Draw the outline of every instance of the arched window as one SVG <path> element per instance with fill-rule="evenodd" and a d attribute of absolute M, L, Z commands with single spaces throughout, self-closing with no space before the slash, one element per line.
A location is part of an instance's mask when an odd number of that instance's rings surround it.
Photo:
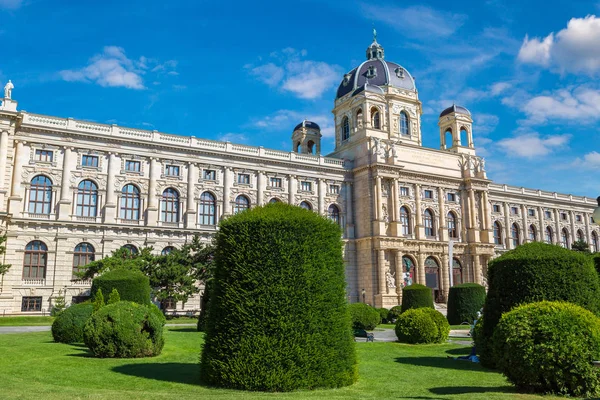
<path fill-rule="evenodd" d="M 518 246 L 520 243 L 520 231 L 518 225 L 515 223 L 513 223 L 511 227 L 511 236 L 513 248 Z"/>
<path fill-rule="evenodd" d="M 600 244 L 598 236 L 596 232 L 592 232 L 591 239 L 592 243 L 592 251 L 595 252 L 600 252 Z"/>
<path fill-rule="evenodd" d="M 171 252 L 176 249 L 172 246 L 167 246 L 161 251 L 161 255 L 167 255 L 171 253 Z"/>
<path fill-rule="evenodd" d="M 84 270 L 82 267 L 86 266 L 90 262 L 94 261 L 95 257 L 95 249 L 91 244 L 83 242 L 84 243 L 80 243 L 75 247 L 73 255 L 73 278 L 76 279 L 79 277 L 75 274 Z"/>
<path fill-rule="evenodd" d="M 548 226 L 545 231 L 545 242 L 549 244 L 552 244 L 553 240 L 553 235 L 551 227 Z"/>
<path fill-rule="evenodd" d="M 234 215 L 235 214 L 242 212 L 249 209 L 250 207 L 250 202 L 249 200 L 246 196 L 242 195 L 238 195 L 235 201 L 234 211 Z"/>
<path fill-rule="evenodd" d="M 312 210 L 312 208 L 311 204 L 306 201 L 302 201 L 300 204 L 300 207 L 307 210 Z"/>
<path fill-rule="evenodd" d="M 371 110 L 372 126 L 375 129 L 381 129 L 380 112 L 375 108 L 374 108 Z"/>
<path fill-rule="evenodd" d="M 44 279 L 46 274 L 47 260 L 47 246 L 41 241 L 36 240 L 28 243 L 26 246 L 24 254 L 23 279 Z"/>
<path fill-rule="evenodd" d="M 348 140 L 350 135 L 350 128 L 349 121 L 348 117 L 344 116 L 342 120 L 342 141 Z"/>
<path fill-rule="evenodd" d="M 269 204 L 272 204 L 282 202 L 277 198 L 272 198 L 271 200 L 270 198 Z"/>
<path fill-rule="evenodd" d="M 96 217 L 97 215 L 98 188 L 96 184 L 90 180 L 83 180 L 78 186 L 76 209 L 76 215 L 84 217 Z"/>
<path fill-rule="evenodd" d="M 163 191 L 161 202 L 161 221 L 169 223 L 179 223 L 179 194 L 174 188 L 168 188 Z"/>
<path fill-rule="evenodd" d="M 569 234 L 566 228 L 563 228 L 561 232 L 561 246 L 568 249 L 569 247 Z"/>
<path fill-rule="evenodd" d="M 415 265 L 412 259 L 413 258 L 411 258 L 407 256 L 403 256 L 402 258 L 403 270 L 402 268 L 403 274 L 403 282 L 404 286 L 408 286 L 413 284 L 414 278 L 415 269 Z"/>
<path fill-rule="evenodd" d="M 463 284 L 462 270 L 462 266 L 460 262 L 457 258 L 453 258 L 452 267 L 453 267 L 452 271 L 453 275 L 453 285 Z"/>
<path fill-rule="evenodd" d="M 122 248 L 128 251 L 130 256 L 134 256 L 138 254 L 139 252 L 136 246 L 131 244 L 127 244 L 123 246 L 122 247 Z"/>
<path fill-rule="evenodd" d="M 334 204 L 331 204 L 328 208 L 328 218 L 335 222 L 335 223 L 339 225 L 340 223 L 340 211 L 338 207 Z"/>
<path fill-rule="evenodd" d="M 530 225 L 528 231 L 529 241 L 533 242 L 537 240 L 536 229 L 534 225 Z"/>
<path fill-rule="evenodd" d="M 410 215 L 410 213 L 407 207 L 403 206 L 400 209 L 400 217 L 401 231 L 402 235 L 407 236 L 411 234 Z"/>
<path fill-rule="evenodd" d="M 409 135 L 409 121 L 408 116 L 405 111 L 401 111 L 400 113 L 399 124 L 399 130 L 401 135 Z"/>
<path fill-rule="evenodd" d="M 204 225 L 216 225 L 216 200 L 214 195 L 209 192 L 203 192 L 200 198 L 199 220 L 199 224 Z"/>
<path fill-rule="evenodd" d="M 50 214 L 51 210 L 52 190 L 52 182 L 48 177 L 41 175 L 32 178 L 29 195 L 29 213 L 36 214 Z"/>
<path fill-rule="evenodd" d="M 460 135 L 461 145 L 466 147 L 467 145 L 468 147 L 468 141 L 467 139 L 468 135 L 467 130 L 463 125 L 460 130 Z"/>
<path fill-rule="evenodd" d="M 428 257 L 425 261 L 425 278 L 426 280 L 425 285 L 430 288 L 434 291 L 434 301 L 437 297 L 437 289 L 439 289 L 439 265 L 436 259 L 432 257 Z"/>
<path fill-rule="evenodd" d="M 426 209 L 423 215 L 424 219 L 425 235 L 428 237 L 434 237 L 435 235 L 435 229 L 434 224 L 433 213 L 430 209 Z"/>
<path fill-rule="evenodd" d="M 450 148 L 453 147 L 453 138 L 452 129 L 448 127 L 444 134 L 444 137 L 446 148 Z"/>
<path fill-rule="evenodd" d="M 356 113 L 356 125 L 358 128 L 362 128 L 363 126 L 363 114 L 362 109 L 358 109 L 358 110 Z"/>
<path fill-rule="evenodd" d="M 498 245 L 502 245 L 502 235 L 501 233 L 502 231 L 500 223 L 497 221 L 495 221 L 493 225 L 493 232 L 494 240 L 494 244 Z"/>
<path fill-rule="evenodd" d="M 308 141 L 307 144 L 307 149 L 309 154 L 313 154 L 314 152 L 314 142 L 312 141 Z"/>
<path fill-rule="evenodd" d="M 447 222 L 449 238 L 458 238 L 458 234 L 456 220 L 456 216 L 453 212 L 449 212 L 447 216 Z"/>
<path fill-rule="evenodd" d="M 124 186 L 122 190 L 121 204 L 120 215 L 121 219 L 128 220 L 140 220 L 140 191 L 134 184 L 129 184 Z"/>
<path fill-rule="evenodd" d="M 584 235 L 582 231 L 580 230 L 578 230 L 577 233 L 577 241 L 584 241 Z"/>

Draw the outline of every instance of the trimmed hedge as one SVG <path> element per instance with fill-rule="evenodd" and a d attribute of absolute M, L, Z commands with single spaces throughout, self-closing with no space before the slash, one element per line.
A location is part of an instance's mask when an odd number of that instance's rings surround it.
<path fill-rule="evenodd" d="M 388 319 L 389 323 L 395 323 L 395 322 L 402 312 L 402 307 L 403 306 L 399 305 L 391 308 L 388 314 L 387 321 Z"/>
<path fill-rule="evenodd" d="M 444 335 L 440 331 L 438 327 L 439 320 L 432 313 L 437 311 L 427 308 L 418 308 L 408 310 L 401 314 L 397 320 L 395 330 L 399 342 L 413 344 L 440 343 L 444 340 L 440 340 Z M 449 325 L 448 330 L 445 335 L 446 339 L 449 331 Z"/>
<path fill-rule="evenodd" d="M 465 283 L 451 287 L 449 291 L 447 310 L 447 318 L 449 323 L 453 325 L 458 325 L 467 322 L 471 325 L 477 317 L 477 314 L 484 305 L 486 296 L 485 288 L 481 285 L 474 283 Z"/>
<path fill-rule="evenodd" d="M 122 269 L 116 269 L 103 274 L 92 281 L 91 295 L 94 299 L 96 293 L 100 288 L 105 297 L 109 295 L 113 289 L 117 290 L 122 301 L 132 301 L 140 304 L 151 305 L 150 289 L 149 278 L 141 272 L 132 270 Z"/>
<path fill-rule="evenodd" d="M 375 308 L 363 303 L 354 303 L 349 305 L 349 309 L 352 323 L 352 329 L 359 329 L 372 330 L 381 323 L 381 318 L 379 309 Z"/>
<path fill-rule="evenodd" d="M 201 356 L 201 379 L 208 385 L 247 390 L 280 391 L 347 386 L 357 380 L 356 354 L 345 290 L 344 263 L 342 253 L 341 230 L 337 224 L 310 211 L 281 203 L 276 203 L 242 212 L 223 220 L 216 235 L 215 274 L 210 296 L 204 347 Z"/>
<path fill-rule="evenodd" d="M 401 309 L 403 313 L 404 312 L 410 309 L 419 308 L 423 307 L 434 308 L 433 298 L 431 289 L 423 285 L 419 284 L 413 284 L 403 288 L 402 301 L 402 305 Z"/>
<path fill-rule="evenodd" d="M 380 315 L 380 323 L 387 323 L 389 322 L 387 318 L 388 318 L 389 310 L 386 308 L 377 308 L 378 311 Z"/>
<path fill-rule="evenodd" d="M 83 331 L 86 323 L 91 316 L 93 311 L 93 306 L 91 303 L 73 304 L 58 315 L 52 325 L 51 330 L 54 341 L 60 343 L 79 343 L 83 342 Z"/>
<path fill-rule="evenodd" d="M 595 268 L 598 274 L 600 274 L 600 253 L 596 253 L 592 255 L 592 259 L 594 263 Z"/>
<path fill-rule="evenodd" d="M 488 292 L 484 307 L 484 320 L 481 332 L 475 343 L 483 366 L 494 367 L 493 353 L 491 351 L 493 332 L 502 314 L 509 311 L 517 305 L 542 301 L 567 301 L 582 306 L 597 315 L 600 310 L 600 283 L 590 257 L 582 253 L 573 251 L 558 246 L 537 242 L 522 245 L 491 261 L 488 266 Z"/>
<path fill-rule="evenodd" d="M 149 357 L 159 355 L 164 345 L 163 328 L 165 321 L 164 317 L 159 317 L 160 310 L 154 305 L 154 308 L 129 301 L 121 301 L 103 307 L 92 315 L 86 324 L 84 330 L 84 341 L 94 356 L 102 358 L 126 358 Z"/>
<path fill-rule="evenodd" d="M 428 308 L 422 308 L 425 313 L 429 314 L 432 319 L 436 325 L 438 329 L 438 335 L 436 339 L 436 343 L 442 343 L 448 340 L 450 329 L 450 325 L 446 317 L 440 312 L 434 309 Z"/>
<path fill-rule="evenodd" d="M 592 365 L 592 361 L 600 359 L 600 320 L 595 315 L 579 306 L 564 302 L 549 302 L 545 301 L 521 306 L 503 315 L 494 332 L 494 352 L 497 365 L 510 382 L 521 390 L 529 392 L 548 393 L 588 398 L 600 396 L 600 371 Z"/>

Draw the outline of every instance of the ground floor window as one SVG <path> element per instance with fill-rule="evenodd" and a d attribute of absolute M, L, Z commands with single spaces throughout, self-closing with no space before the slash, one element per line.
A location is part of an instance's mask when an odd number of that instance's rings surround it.
<path fill-rule="evenodd" d="M 42 298 L 41 296 L 37 297 L 31 296 L 27 296 L 29 297 L 23 297 L 22 300 L 22 304 L 21 311 L 24 312 L 28 312 L 41 311 L 42 302 Z"/>

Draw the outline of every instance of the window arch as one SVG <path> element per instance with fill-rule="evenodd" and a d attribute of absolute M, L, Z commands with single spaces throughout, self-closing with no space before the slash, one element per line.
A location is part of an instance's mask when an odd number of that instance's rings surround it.
<path fill-rule="evenodd" d="M 199 224 L 204 225 L 216 225 L 216 199 L 214 195 L 209 192 L 203 192 L 200 198 Z"/>
<path fill-rule="evenodd" d="M 348 140 L 350 135 L 350 129 L 349 120 L 347 116 L 344 116 L 342 120 L 342 141 Z"/>
<path fill-rule="evenodd" d="M 415 262 L 411 257 L 407 256 L 402 256 L 402 262 L 403 282 L 404 286 L 408 286 L 413 284 L 414 280 L 415 270 Z"/>
<path fill-rule="evenodd" d="M 307 210 L 311 211 L 312 209 L 312 208 L 311 204 L 306 201 L 302 201 L 300 204 L 300 207 Z"/>
<path fill-rule="evenodd" d="M 307 142 L 307 149 L 309 154 L 314 154 L 314 148 L 315 144 L 312 140 Z"/>
<path fill-rule="evenodd" d="M 28 243 L 26 246 L 24 254 L 23 275 L 22 274 L 23 279 L 44 279 L 46 274 L 47 260 L 47 246 L 42 241 L 36 240 Z"/>
<path fill-rule="evenodd" d="M 134 184 L 128 184 L 123 187 L 121 201 L 120 218 L 126 220 L 140 220 L 140 209 L 141 205 L 140 196 L 140 191 Z"/>
<path fill-rule="evenodd" d="M 400 209 L 400 219 L 401 231 L 402 235 L 407 236 L 411 234 L 411 230 L 410 213 L 407 207 L 403 206 Z"/>
<path fill-rule="evenodd" d="M 358 128 L 362 128 L 363 124 L 363 113 L 361 108 L 359 108 L 356 113 L 356 125 Z"/>
<path fill-rule="evenodd" d="M 271 204 L 280 203 L 281 201 L 280 199 L 276 198 L 272 198 L 271 200 L 270 198 L 269 204 Z"/>
<path fill-rule="evenodd" d="M 298 141 L 295 146 L 295 152 L 299 152 L 301 145 L 300 141 L 299 143 Z"/>
<path fill-rule="evenodd" d="M 426 209 L 423 214 L 424 219 L 423 224 L 424 222 L 425 232 L 425 236 L 430 237 L 434 237 L 435 235 L 435 227 L 433 213 L 430 209 Z"/>
<path fill-rule="evenodd" d="M 127 244 L 121 247 L 126 250 L 127 250 L 130 256 L 132 257 L 138 254 L 139 252 L 136 246 L 131 244 Z"/>
<path fill-rule="evenodd" d="M 179 211 L 179 194 L 176 189 L 170 188 L 166 188 L 163 192 L 161 200 L 161 221 L 169 223 L 178 223 L 180 214 Z"/>
<path fill-rule="evenodd" d="M 82 180 L 78 186 L 76 208 L 76 216 L 89 217 L 96 217 L 97 215 L 98 191 L 98 187 L 93 181 L 89 180 Z"/>
<path fill-rule="evenodd" d="M 372 127 L 375 129 L 381 129 L 381 119 L 379 110 L 376 108 L 372 108 L 371 111 L 371 117 Z"/>
<path fill-rule="evenodd" d="M 335 204 L 331 204 L 328 208 L 328 218 L 333 221 L 337 224 L 339 225 L 340 223 L 340 212 L 339 208 Z"/>
<path fill-rule="evenodd" d="M 537 240 L 536 229 L 534 225 L 530 225 L 528 229 L 528 231 L 529 241 L 533 242 Z"/>
<path fill-rule="evenodd" d="M 234 211 L 234 215 L 235 214 L 242 212 L 249 209 L 250 207 L 250 202 L 249 200 L 246 196 L 242 195 L 238 195 L 235 201 Z"/>
<path fill-rule="evenodd" d="M 90 244 L 85 242 L 81 242 L 74 248 L 73 259 L 73 278 L 76 279 L 79 277 L 76 274 L 83 271 L 83 267 L 95 260 L 95 251 L 94 247 Z"/>
<path fill-rule="evenodd" d="M 449 238 L 458 238 L 457 221 L 456 223 L 457 219 L 456 216 L 454 212 L 449 212 L 447 216 L 447 223 Z"/>
<path fill-rule="evenodd" d="M 600 244 L 599 240 L 598 235 L 596 232 L 592 232 L 591 237 L 592 251 L 595 252 L 600 252 Z"/>
<path fill-rule="evenodd" d="M 545 231 L 545 242 L 549 244 L 552 244 L 553 240 L 553 233 L 551 227 L 548 226 Z"/>
<path fill-rule="evenodd" d="M 584 240 L 584 235 L 582 230 L 578 230 L 577 233 L 577 241 L 584 241 L 585 239 Z"/>
<path fill-rule="evenodd" d="M 463 282 L 462 269 L 462 265 L 459 260 L 460 259 L 454 258 L 453 257 L 452 263 L 453 283 L 453 285 L 462 284 Z"/>
<path fill-rule="evenodd" d="M 569 234 L 566 228 L 563 228 L 561 231 L 561 246 L 568 249 L 569 247 Z"/>
<path fill-rule="evenodd" d="M 44 214 L 49 215 L 51 211 L 52 189 L 52 181 L 47 177 L 43 175 L 38 175 L 31 180 L 31 183 L 29 195 L 29 213 L 36 214 Z"/>
<path fill-rule="evenodd" d="M 520 231 L 519 226 L 515 223 L 513 223 L 511 227 L 511 238 L 513 247 L 517 247 L 520 243 Z"/>
<path fill-rule="evenodd" d="M 404 110 L 400 112 L 399 125 L 399 130 L 401 135 L 409 135 L 409 119 L 407 114 Z"/>
<path fill-rule="evenodd" d="M 167 246 L 161 251 L 161 255 L 165 256 L 166 255 L 170 254 L 175 248 L 172 246 Z"/>
<path fill-rule="evenodd" d="M 439 287 L 439 265 L 436 259 L 430 256 L 425 261 L 425 285 L 436 292 Z"/>
<path fill-rule="evenodd" d="M 494 244 L 498 245 L 502 245 L 502 229 L 500 223 L 496 220 L 493 225 L 493 230 Z"/>
<path fill-rule="evenodd" d="M 462 126 L 459 133 L 460 135 L 461 145 L 466 147 L 467 145 L 468 147 L 468 131 L 466 127 Z"/>
<path fill-rule="evenodd" d="M 445 132 L 444 133 L 444 139 L 446 147 L 447 148 L 453 147 L 453 133 L 451 128 L 447 128 Z"/>

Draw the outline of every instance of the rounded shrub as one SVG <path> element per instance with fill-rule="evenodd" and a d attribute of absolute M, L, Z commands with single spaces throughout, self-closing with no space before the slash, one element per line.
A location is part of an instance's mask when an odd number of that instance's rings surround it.
<path fill-rule="evenodd" d="M 427 307 L 407 310 L 398 317 L 395 328 L 395 332 L 399 342 L 413 344 L 440 343 L 440 333 L 437 325 Z"/>
<path fill-rule="evenodd" d="M 387 323 L 389 322 L 387 318 L 388 318 L 389 310 L 386 308 L 377 308 L 378 311 L 380 315 L 380 323 Z"/>
<path fill-rule="evenodd" d="M 471 325 L 477 317 L 477 314 L 483 306 L 485 302 L 486 294 L 485 288 L 481 285 L 474 283 L 465 283 L 451 287 L 449 291 L 447 307 L 447 318 L 449 323 L 453 325 L 458 325 L 467 322 Z"/>
<path fill-rule="evenodd" d="M 434 308 L 432 290 L 424 285 L 416 284 L 412 284 L 414 285 L 404 286 L 402 293 L 402 305 L 401 309 L 403 313 L 404 312 L 410 309 L 419 308 L 425 307 Z"/>
<path fill-rule="evenodd" d="M 215 272 L 206 324 L 205 341 L 201 358 L 201 377 L 205 383 L 216 386 L 248 390 L 275 391 L 288 391 L 302 388 L 337 387 L 353 384 L 357 377 L 355 346 L 345 291 L 344 262 L 342 254 L 341 230 L 337 224 L 310 211 L 281 203 L 276 203 L 239 213 L 222 221 L 216 237 Z"/>
<path fill-rule="evenodd" d="M 104 296 L 108 296 L 115 288 L 118 292 L 120 300 L 131 301 L 141 304 L 147 305 L 151 304 L 150 289 L 149 278 L 141 272 L 132 270 L 122 269 L 115 269 L 97 277 L 92 282 L 91 295 L 93 299 L 100 288 Z"/>
<path fill-rule="evenodd" d="M 390 310 L 389 310 L 387 319 L 389 323 L 394 323 L 402 312 L 402 306 L 400 305 L 392 307 Z"/>
<path fill-rule="evenodd" d="M 600 321 L 595 315 L 579 306 L 564 302 L 552 302 L 545 301 L 520 306 L 503 315 L 494 332 L 494 352 L 497 365 L 510 382 L 522 391 L 597 398 L 600 393 L 600 371 L 592 365 L 592 361 L 600 359 Z"/>
<path fill-rule="evenodd" d="M 438 329 L 438 336 L 436 339 L 436 343 L 442 343 L 448 340 L 450 330 L 450 326 L 446 317 L 440 312 L 434 309 L 428 308 L 422 308 L 423 312 L 428 313 L 436 325 Z"/>
<path fill-rule="evenodd" d="M 79 343 L 83 342 L 83 332 L 85 324 L 91 316 L 93 311 L 93 306 L 91 303 L 73 304 L 63 311 L 54 321 L 51 328 L 51 331 L 55 342 L 64 343 Z"/>
<path fill-rule="evenodd" d="M 148 306 L 129 301 L 122 301 L 104 306 L 93 314 L 86 324 L 84 330 L 84 342 L 96 357 L 107 358 L 132 358 L 156 356 L 160 353 L 164 344 L 163 334 L 164 318 L 159 317 L 157 311 Z"/>
<path fill-rule="evenodd" d="M 362 303 L 354 303 L 349 305 L 349 307 L 352 324 L 353 329 L 359 329 L 372 330 L 381 323 L 381 318 L 379 310 L 366 304 Z"/>
<path fill-rule="evenodd" d="M 581 306 L 596 314 L 600 311 L 600 283 L 590 257 L 582 253 L 573 251 L 558 246 L 537 242 L 522 245 L 491 261 L 488 266 L 488 291 L 484 307 L 484 319 L 481 333 L 476 343 L 482 365 L 490 367 L 494 366 L 493 354 L 489 351 L 495 328 L 502 314 L 521 304 L 530 303 L 546 300 L 551 301 L 567 301 Z"/>

